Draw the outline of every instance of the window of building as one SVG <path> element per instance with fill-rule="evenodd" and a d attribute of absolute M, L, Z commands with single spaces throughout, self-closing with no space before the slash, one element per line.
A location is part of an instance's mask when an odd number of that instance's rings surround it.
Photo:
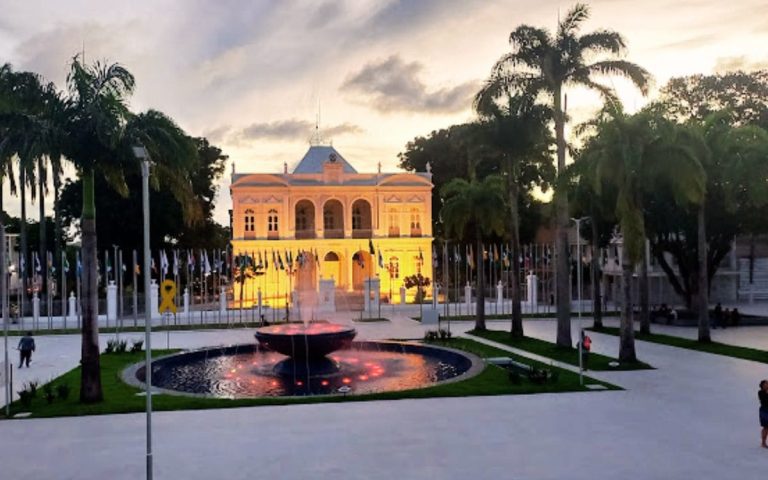
<path fill-rule="evenodd" d="M 410 224 L 411 236 L 421 236 L 420 214 L 419 209 L 413 208 L 410 212 Z"/>
<path fill-rule="evenodd" d="M 275 209 L 271 209 L 268 213 L 268 232 L 273 233 L 277 233 L 279 224 L 278 223 L 278 214 Z"/>
<path fill-rule="evenodd" d="M 329 209 L 325 209 L 323 213 L 324 229 L 327 230 L 332 230 L 335 228 L 334 221 L 334 216 L 333 211 Z"/>
<path fill-rule="evenodd" d="M 353 209 L 352 216 L 352 228 L 355 229 L 362 229 L 362 212 L 360 207 L 356 205 Z"/>
<path fill-rule="evenodd" d="M 392 236 L 399 236 L 399 216 L 396 208 L 391 208 L 388 213 L 388 217 L 389 235 Z"/>
<path fill-rule="evenodd" d="M 297 210 L 296 221 L 296 230 L 309 230 L 309 220 L 306 208 L 301 207 Z"/>
<path fill-rule="evenodd" d="M 399 278 L 399 261 L 398 257 L 394 256 L 389 258 L 389 266 L 388 268 L 391 278 L 395 279 Z"/>
<path fill-rule="evenodd" d="M 253 209 L 246 209 L 244 219 L 245 232 L 255 232 L 255 217 Z"/>

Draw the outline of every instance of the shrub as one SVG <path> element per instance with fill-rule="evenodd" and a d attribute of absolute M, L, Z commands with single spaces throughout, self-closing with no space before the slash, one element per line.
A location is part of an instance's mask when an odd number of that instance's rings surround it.
<path fill-rule="evenodd" d="M 117 342 L 115 348 L 115 353 L 125 353 L 127 350 L 127 343 L 126 339 L 121 341 Z"/>
<path fill-rule="evenodd" d="M 31 392 L 25 388 L 25 389 L 17 392 L 19 396 L 20 401 L 23 406 L 28 407 L 31 405 L 32 399 L 33 398 Z"/>
<path fill-rule="evenodd" d="M 117 346 L 117 341 L 113 339 L 109 339 L 111 340 L 107 340 L 106 349 L 105 347 L 104 354 L 109 354 L 114 353 L 115 350 Z"/>
<path fill-rule="evenodd" d="M 48 404 L 52 404 L 56 397 L 54 393 L 52 385 L 49 383 L 43 386 L 44 397 L 46 400 Z"/>
<path fill-rule="evenodd" d="M 438 339 L 438 332 L 433 330 L 429 330 L 424 332 L 424 341 L 434 341 Z"/>
<path fill-rule="evenodd" d="M 39 384 L 39 382 L 37 381 L 31 381 L 28 383 L 28 387 L 27 389 L 30 393 L 32 398 L 36 397 Z"/>
<path fill-rule="evenodd" d="M 142 349 L 144 341 L 142 340 L 133 340 L 132 345 L 130 351 L 131 353 L 140 352 Z"/>
<path fill-rule="evenodd" d="M 522 377 L 518 371 L 516 370 L 510 370 L 509 373 L 509 379 L 511 383 L 515 385 L 519 385 L 522 384 Z"/>
<path fill-rule="evenodd" d="M 62 400 L 66 400 L 68 397 L 70 393 L 70 388 L 68 384 L 60 384 L 56 386 L 56 388 L 57 396 Z"/>
<path fill-rule="evenodd" d="M 450 339 L 452 334 L 449 330 L 443 329 L 439 329 L 438 333 L 441 340 L 446 340 Z"/>

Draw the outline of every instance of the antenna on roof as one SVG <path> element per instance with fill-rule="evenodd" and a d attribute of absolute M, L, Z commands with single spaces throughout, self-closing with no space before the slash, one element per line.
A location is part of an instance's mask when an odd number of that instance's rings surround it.
<path fill-rule="evenodd" d="M 311 137 L 309 142 L 311 146 L 318 146 L 324 144 L 324 139 L 323 139 L 319 129 L 321 114 L 320 104 L 320 100 L 318 96 L 317 107 L 316 120 L 315 129 Z"/>

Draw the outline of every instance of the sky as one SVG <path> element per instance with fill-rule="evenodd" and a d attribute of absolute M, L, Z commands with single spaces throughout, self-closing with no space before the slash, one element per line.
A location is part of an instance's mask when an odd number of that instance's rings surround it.
<path fill-rule="evenodd" d="M 0 63 L 11 62 L 16 69 L 36 71 L 63 88 L 69 60 L 83 51 L 87 61 L 121 62 L 137 77 L 137 88 L 130 105 L 136 111 L 157 108 L 174 118 L 190 135 L 205 136 L 224 151 L 239 172 L 281 172 L 285 161 L 292 167 L 304 154 L 317 123 L 323 137 L 360 171 L 374 171 L 380 161 L 384 171 L 397 170 L 397 155 L 412 138 L 474 118 L 470 103 L 495 61 L 509 49 L 508 34 L 521 23 L 555 29 L 559 14 L 565 14 L 573 2 L 505 0 L 133 0 L 129 2 L 78 0 L 0 0 Z M 768 44 L 768 0 L 643 0 L 600 0 L 590 2 L 591 15 L 582 32 L 608 27 L 623 34 L 629 46 L 624 58 L 642 65 L 654 75 L 655 87 L 646 99 L 621 80 L 607 80 L 631 112 L 643 106 L 673 76 L 741 69 L 768 68 L 768 52 L 758 47 Z M 569 110 L 575 121 L 588 118 L 601 104 L 597 96 L 574 90 L 569 96 Z M 229 206 L 229 165 L 218 196 L 215 218 L 226 225 Z M 4 198 L 10 214 L 18 215 L 18 199 Z"/>

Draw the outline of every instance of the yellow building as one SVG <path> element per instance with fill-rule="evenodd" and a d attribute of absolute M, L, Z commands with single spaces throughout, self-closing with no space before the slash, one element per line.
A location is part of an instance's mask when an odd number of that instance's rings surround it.
<path fill-rule="evenodd" d="M 391 294 L 397 303 L 404 277 L 420 273 L 432 280 L 432 248 L 431 173 L 381 173 L 360 173 L 331 146 L 313 144 L 290 173 L 286 163 L 282 174 L 260 173 L 232 173 L 230 193 L 232 198 L 232 246 L 234 255 L 252 257 L 255 265 L 265 267 L 255 269 L 256 275 L 245 280 L 242 296 L 244 306 L 253 305 L 260 291 L 264 303 L 280 307 L 293 290 L 317 291 L 319 279 L 334 279 L 337 292 L 362 292 L 364 279 L 378 276 L 381 283 L 381 296 L 386 299 Z M 234 298 L 236 307 L 241 297 L 240 284 L 234 282 Z M 417 289 L 407 291 L 409 301 L 414 298 Z"/>

